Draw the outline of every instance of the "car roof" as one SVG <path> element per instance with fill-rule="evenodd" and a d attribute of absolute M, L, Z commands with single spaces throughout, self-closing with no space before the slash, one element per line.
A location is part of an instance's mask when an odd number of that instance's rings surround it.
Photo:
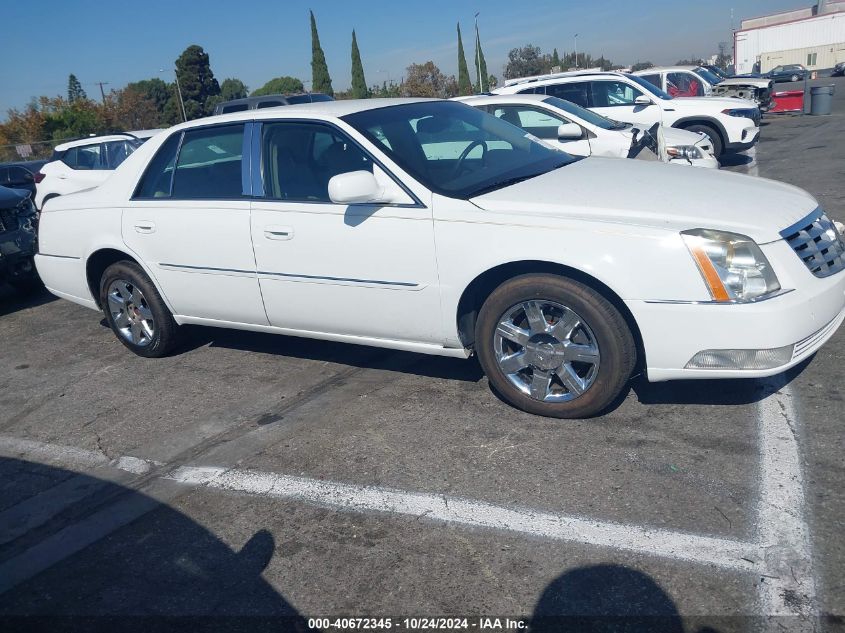
<path fill-rule="evenodd" d="M 271 107 L 258 110 L 247 110 L 210 116 L 177 125 L 172 129 L 184 129 L 216 123 L 232 121 L 248 121 L 253 119 L 312 117 L 319 118 L 323 117 L 336 118 L 359 112 L 412 103 L 442 101 L 447 101 L 440 99 L 410 98 L 375 98 L 371 99 L 357 99 L 317 102 Z"/>
<path fill-rule="evenodd" d="M 657 72 L 662 72 L 682 70 L 687 71 L 694 71 L 702 66 L 684 65 L 680 65 L 678 66 L 666 66 L 652 67 L 647 69 L 636 71 L 630 74 L 641 75 Z"/>
<path fill-rule="evenodd" d="M 502 94 L 476 95 L 454 99 L 457 101 L 471 105 L 476 105 L 508 102 L 513 103 L 542 103 L 548 99 L 550 95 L 529 93 L 527 94 Z"/>
<path fill-rule="evenodd" d="M 531 83 L 550 82 L 559 79 L 578 77 L 603 76 L 620 76 L 628 74 L 617 71 L 609 71 L 587 70 L 577 71 L 570 71 L 517 78 L 506 80 L 504 85 L 500 88 L 509 88 L 518 85 Z"/>
<path fill-rule="evenodd" d="M 55 151 L 64 151 L 76 147 L 99 143 L 120 140 L 130 140 L 136 137 L 131 133 L 118 133 L 116 134 L 97 136 L 91 136 L 64 142 L 54 147 Z"/>

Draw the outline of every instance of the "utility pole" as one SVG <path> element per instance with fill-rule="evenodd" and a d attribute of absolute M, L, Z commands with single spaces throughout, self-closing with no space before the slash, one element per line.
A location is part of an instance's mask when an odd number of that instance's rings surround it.
<path fill-rule="evenodd" d="M 575 70 L 578 70 L 577 48 L 577 42 L 578 34 L 577 32 L 574 36 L 575 56 L 574 62 Z"/>
<path fill-rule="evenodd" d="M 175 83 L 182 113 L 183 121 L 187 121 L 186 113 L 182 94 L 181 89 L 178 78 L 178 72 L 174 70 L 175 79 Z M 165 69 L 160 69 L 158 73 L 163 73 L 168 71 Z"/>
<path fill-rule="evenodd" d="M 484 79 L 481 74 L 480 57 L 480 37 L 479 35 L 477 19 L 481 12 L 476 12 L 474 18 L 475 16 L 476 44 L 476 55 L 477 75 L 479 79 L 479 92 L 484 94 Z"/>
<path fill-rule="evenodd" d="M 99 86 L 101 94 L 102 103 L 105 104 L 105 96 L 103 86 L 109 84 L 109 82 L 94 82 Z"/>

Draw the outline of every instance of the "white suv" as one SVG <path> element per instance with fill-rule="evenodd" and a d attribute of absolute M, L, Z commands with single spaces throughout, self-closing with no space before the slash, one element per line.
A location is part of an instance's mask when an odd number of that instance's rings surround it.
<path fill-rule="evenodd" d="M 755 102 L 743 99 L 706 97 L 694 97 L 674 98 L 659 88 L 637 76 L 614 72 L 575 72 L 548 75 L 509 81 L 505 86 L 493 91 L 497 94 L 518 94 L 535 93 L 551 95 L 573 102 L 612 119 L 648 127 L 659 122 L 668 127 L 673 127 L 706 134 L 712 142 L 715 156 L 719 157 L 724 151 L 741 151 L 752 148 L 757 142 L 759 135 L 760 111 Z"/>
<path fill-rule="evenodd" d="M 93 136 L 64 143 L 56 146 L 49 162 L 42 166 L 39 173 L 34 201 L 36 206 L 40 211 L 46 201 L 61 195 L 65 195 L 100 185 L 138 146 L 161 130 L 146 130 L 137 132 L 100 136 Z"/>
<path fill-rule="evenodd" d="M 768 111 L 774 104 L 772 96 L 774 82 L 770 79 L 743 77 L 723 78 L 700 66 L 676 66 L 660 68 L 656 67 L 633 73 L 675 97 L 713 96 L 718 97 L 734 97 L 752 100 L 756 103 L 762 112 Z"/>
<path fill-rule="evenodd" d="M 176 349 L 182 323 L 292 335 L 462 358 L 475 353 L 496 392 L 525 411 L 557 417 L 583 417 L 598 414 L 619 399 L 636 369 L 652 380 L 770 376 L 806 360 L 832 336 L 845 317 L 845 242 L 816 200 L 798 188 L 773 181 L 711 169 L 679 168 L 656 162 L 593 157 L 578 159 L 538 142 L 521 129 L 466 104 L 440 100 L 370 99 L 336 101 L 241 112 L 180 124 L 141 147 L 102 186 L 50 202 L 41 214 L 36 264 L 43 283 L 54 294 L 101 312 L 121 343 L 141 357 L 161 357 Z"/>

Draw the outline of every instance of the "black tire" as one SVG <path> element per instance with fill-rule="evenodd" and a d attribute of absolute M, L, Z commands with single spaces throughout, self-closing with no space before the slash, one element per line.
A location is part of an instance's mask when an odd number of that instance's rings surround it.
<path fill-rule="evenodd" d="M 713 151 L 714 155 L 717 159 L 724 153 L 724 146 L 720 135 L 714 127 L 704 124 L 694 124 L 683 128 L 688 131 L 693 132 L 699 132 L 705 134 L 711 141 L 713 145 Z"/>
<path fill-rule="evenodd" d="M 480 363 L 491 385 L 500 396 L 515 407 L 533 414 L 558 418 L 585 418 L 600 414 L 620 396 L 627 385 L 636 362 L 636 344 L 626 321 L 617 309 L 603 296 L 589 287 L 572 279 L 552 274 L 525 274 L 506 281 L 491 293 L 481 308 L 476 326 L 475 347 Z M 526 301 L 552 302 L 575 312 L 594 339 L 599 351 L 600 359 L 591 384 L 579 395 L 567 401 L 550 402 L 534 398 L 514 385 L 499 365 L 495 340 L 498 323 L 517 306 Z M 536 370 L 532 367 L 525 370 L 531 375 Z"/>
<path fill-rule="evenodd" d="M 121 261 L 109 266 L 102 275 L 100 286 L 100 301 L 106 320 L 119 341 L 137 355 L 150 358 L 167 356 L 179 342 L 179 327 L 155 286 L 147 275 L 139 265 L 130 261 Z M 152 316 L 151 336 L 145 336 L 140 344 L 132 341 L 129 334 L 117 324 L 110 305 L 109 291 L 113 284 L 126 283 L 129 288 L 137 288 L 142 296 L 141 310 L 148 309 Z M 135 314 L 140 314 L 136 309 Z"/>

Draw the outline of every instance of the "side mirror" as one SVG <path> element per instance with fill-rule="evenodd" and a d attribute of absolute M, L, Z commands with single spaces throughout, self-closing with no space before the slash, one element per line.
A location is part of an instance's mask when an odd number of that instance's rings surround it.
<path fill-rule="evenodd" d="M 646 106 L 652 104 L 652 100 L 648 97 L 644 95 L 639 95 L 641 96 L 636 97 L 634 103 L 635 105 L 639 105 Z"/>
<path fill-rule="evenodd" d="M 378 183 L 374 175 L 368 171 L 360 170 L 336 175 L 329 180 L 328 187 L 328 193 L 332 202 L 338 204 L 355 204 L 379 202 L 383 192 L 383 188 Z"/>
<path fill-rule="evenodd" d="M 583 134 L 581 127 L 574 123 L 567 123 L 559 126 L 557 132 L 558 140 L 576 140 L 581 138 Z"/>

